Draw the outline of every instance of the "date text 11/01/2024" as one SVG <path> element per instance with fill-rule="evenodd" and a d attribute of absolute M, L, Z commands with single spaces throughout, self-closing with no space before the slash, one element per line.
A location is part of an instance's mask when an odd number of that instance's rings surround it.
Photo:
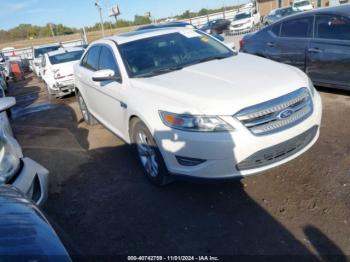
<path fill-rule="evenodd" d="M 129 256 L 127 257 L 128 261 L 219 261 L 221 260 L 217 257 L 213 256 Z"/>

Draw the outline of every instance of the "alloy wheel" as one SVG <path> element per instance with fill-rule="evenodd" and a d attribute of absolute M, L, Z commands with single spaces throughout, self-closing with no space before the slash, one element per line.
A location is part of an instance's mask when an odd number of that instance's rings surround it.
<path fill-rule="evenodd" d="M 144 168 L 148 174 L 152 177 L 157 177 L 159 172 L 157 159 L 156 156 L 156 152 L 152 145 L 151 144 L 147 136 L 144 132 L 140 131 L 137 133 L 136 140 L 137 148 L 139 157 Z"/>

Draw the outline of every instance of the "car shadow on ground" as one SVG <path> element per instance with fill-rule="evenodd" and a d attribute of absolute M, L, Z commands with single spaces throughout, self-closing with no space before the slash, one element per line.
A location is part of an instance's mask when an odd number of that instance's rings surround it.
<path fill-rule="evenodd" d="M 339 261 L 345 261 L 342 251 L 325 235 L 316 228 L 309 227 L 305 228 L 305 236 L 314 246 L 320 257 L 316 256 L 302 243 L 298 240 L 281 224 L 247 194 L 242 182 L 232 181 L 209 183 L 192 183 L 179 181 L 162 188 L 155 187 L 146 180 L 131 147 L 124 144 L 116 147 L 104 147 L 88 151 L 89 141 L 81 146 L 87 150 L 83 152 L 63 151 L 65 152 L 32 149 L 30 153 L 51 170 L 51 184 L 61 182 L 59 190 L 52 192 L 45 210 L 70 236 L 75 244 L 80 248 L 85 255 L 147 254 L 152 255 L 156 254 L 257 255 L 303 255 L 297 258 L 320 260 L 325 255 L 336 255 Z M 76 126 L 70 128 L 80 142 L 86 139 L 89 131 L 85 128 Z M 69 121 L 75 125 L 82 119 L 75 119 L 75 114 L 69 106 L 60 106 L 70 113 Z M 58 164 L 44 158 L 49 153 L 55 154 Z M 55 178 L 64 175 L 64 181 Z M 62 164 L 70 167 L 62 170 Z M 68 124 L 61 121 L 61 127 Z"/>
<path fill-rule="evenodd" d="M 278 256 L 284 260 L 300 259 L 320 261 L 331 260 L 346 261 L 344 254 L 325 234 L 311 225 L 304 228 L 305 237 L 312 245 L 317 252 L 312 252 L 306 245 L 298 240 L 277 220 L 247 194 L 243 183 L 239 181 L 200 183 L 178 181 L 162 188 L 151 185 L 144 176 L 139 163 L 131 147 L 127 145 L 107 146 L 91 149 L 88 137 L 92 129 L 101 127 L 87 127 L 70 106 L 61 104 L 56 108 L 30 113 L 16 119 L 14 123 L 14 131 L 19 134 L 25 146 L 24 150 L 26 155 L 41 163 L 50 170 L 50 197 L 44 209 L 53 220 L 62 228 L 84 255 L 133 255 L 137 254 L 148 255 L 164 254 L 233 255 L 249 255 L 253 260 L 255 255 Z M 178 139 L 169 135 L 169 139 Z"/>

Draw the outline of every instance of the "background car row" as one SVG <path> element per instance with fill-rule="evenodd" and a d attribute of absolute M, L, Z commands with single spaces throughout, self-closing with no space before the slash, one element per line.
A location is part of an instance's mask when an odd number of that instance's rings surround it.
<path fill-rule="evenodd" d="M 255 33 L 244 36 L 241 42 L 241 52 L 249 53 L 277 61 L 295 66 L 307 73 L 314 83 L 318 85 L 329 87 L 345 89 L 350 89 L 350 75 L 349 71 L 350 65 L 350 4 L 340 6 L 318 9 L 294 15 L 283 19 Z"/>

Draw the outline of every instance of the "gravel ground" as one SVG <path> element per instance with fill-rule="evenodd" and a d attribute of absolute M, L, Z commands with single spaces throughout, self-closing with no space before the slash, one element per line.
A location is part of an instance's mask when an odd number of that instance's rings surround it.
<path fill-rule="evenodd" d="M 156 188 L 147 182 L 130 148 L 101 126 L 88 127 L 82 120 L 75 97 L 49 101 L 42 83 L 30 75 L 25 82 L 12 83 L 10 93 L 18 98 L 18 104 L 14 111 L 13 128 L 26 156 L 32 157 L 50 170 L 50 195 L 44 210 L 66 233 L 83 254 L 92 255 L 178 254 L 303 255 L 314 256 L 318 259 L 330 259 L 325 255 L 350 255 L 350 118 L 350 93 L 319 88 L 324 104 L 324 114 L 320 139 L 314 147 L 298 159 L 264 174 L 244 179 L 240 182 L 202 183 L 176 182 L 164 188 Z M 337 261 L 346 261 L 346 257 L 339 256 Z"/>

